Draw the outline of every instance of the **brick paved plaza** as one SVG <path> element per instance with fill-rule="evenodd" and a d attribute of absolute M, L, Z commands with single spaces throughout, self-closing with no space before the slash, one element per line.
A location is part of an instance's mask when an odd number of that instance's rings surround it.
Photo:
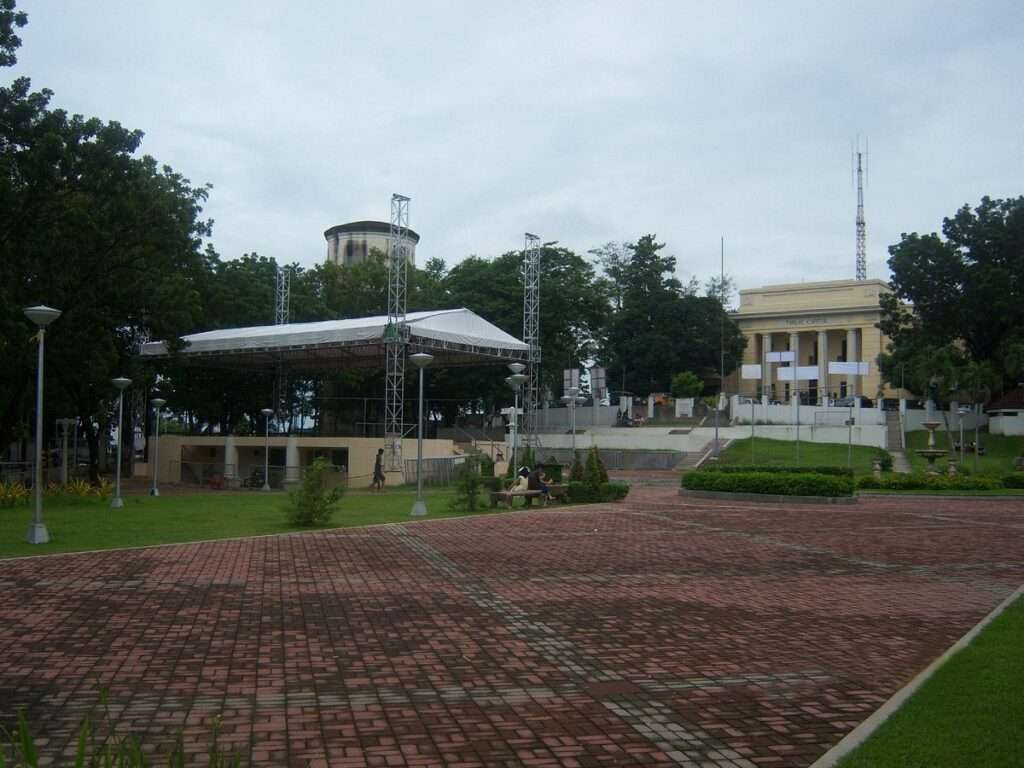
<path fill-rule="evenodd" d="M 0 561 L 0 721 L 8 725 L 17 706 L 47 735 L 40 742 L 49 758 L 67 748 L 74 729 L 105 686 L 122 731 L 143 734 L 149 748 L 169 744 L 180 729 L 197 755 L 205 750 L 213 717 L 222 716 L 223 737 L 255 765 L 409 766 L 597 766 L 602 765 L 807 766 L 1024 581 L 1024 500 L 864 499 L 854 507 L 785 507 L 713 502 L 683 502 L 670 487 L 637 488 L 627 503 L 148 549 Z"/>

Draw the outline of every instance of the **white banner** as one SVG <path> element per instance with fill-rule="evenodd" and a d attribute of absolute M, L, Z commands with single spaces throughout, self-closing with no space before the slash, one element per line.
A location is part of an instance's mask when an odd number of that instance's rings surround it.
<path fill-rule="evenodd" d="M 576 369 L 563 369 L 563 390 L 566 394 L 571 387 L 576 387 L 578 391 L 580 380 L 580 373 L 578 368 Z"/>
<path fill-rule="evenodd" d="M 589 370 L 590 380 L 590 390 L 595 399 L 606 396 L 606 368 L 595 366 Z"/>
<path fill-rule="evenodd" d="M 781 351 L 777 352 L 768 352 L 766 356 L 766 362 L 771 363 L 789 362 L 792 363 L 795 359 L 795 354 L 791 351 Z"/>
<path fill-rule="evenodd" d="M 762 379 L 761 365 L 757 364 L 744 364 L 741 368 L 741 379 Z"/>
<path fill-rule="evenodd" d="M 797 368 L 796 378 L 801 381 L 814 380 L 818 379 L 819 375 L 819 371 L 817 366 L 801 366 Z"/>
<path fill-rule="evenodd" d="M 795 374 L 798 369 L 794 367 L 781 367 L 777 369 L 777 380 L 780 381 L 791 382 L 796 381 Z"/>
<path fill-rule="evenodd" d="M 860 366 L 859 362 L 838 362 L 834 360 L 828 363 L 828 374 L 833 375 L 838 374 L 848 376 L 857 376 L 860 372 Z"/>

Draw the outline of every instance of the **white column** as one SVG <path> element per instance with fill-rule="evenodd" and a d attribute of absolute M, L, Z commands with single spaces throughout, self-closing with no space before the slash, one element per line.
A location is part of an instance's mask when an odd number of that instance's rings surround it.
<path fill-rule="evenodd" d="M 818 397 L 820 405 L 825 405 L 829 396 L 828 385 L 828 344 L 827 331 L 822 330 L 818 332 L 818 347 L 817 351 L 818 363 Z"/>
<path fill-rule="evenodd" d="M 846 360 L 849 362 L 859 362 L 860 358 L 857 349 L 858 329 L 847 329 L 846 334 L 846 345 L 847 351 Z M 857 375 L 847 375 L 847 396 L 855 396 L 857 393 Z"/>
<path fill-rule="evenodd" d="M 768 353 L 774 351 L 773 346 L 773 335 L 770 333 L 764 335 L 762 370 L 762 405 L 768 406 L 770 399 L 770 395 L 774 390 L 774 382 L 772 376 L 772 365 L 768 360 Z"/>
<path fill-rule="evenodd" d="M 298 483 L 301 479 L 300 455 L 297 436 L 288 436 L 286 444 L 286 454 L 285 483 L 288 484 Z"/>
<path fill-rule="evenodd" d="M 238 453 L 235 438 L 232 434 L 225 437 L 224 460 L 224 479 L 231 480 L 238 478 Z"/>
<path fill-rule="evenodd" d="M 791 365 L 795 368 L 801 365 L 799 337 L 799 332 L 792 332 L 790 335 L 790 351 L 793 352 L 794 359 Z M 800 387 L 800 382 L 794 378 L 791 384 L 791 394 L 795 394 L 799 395 Z"/>

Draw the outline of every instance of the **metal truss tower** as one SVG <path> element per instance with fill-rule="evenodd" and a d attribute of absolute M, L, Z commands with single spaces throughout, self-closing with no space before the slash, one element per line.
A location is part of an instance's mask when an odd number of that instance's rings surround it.
<path fill-rule="evenodd" d="M 290 313 L 290 277 L 291 271 L 286 265 L 278 265 L 275 277 L 275 308 L 274 325 L 288 324 Z M 286 369 L 282 363 L 278 362 L 276 366 L 274 389 L 274 407 L 278 420 L 282 420 L 287 406 L 288 375 Z"/>
<path fill-rule="evenodd" d="M 524 389 L 524 416 L 523 431 L 527 445 L 535 446 L 539 445 L 537 434 L 537 413 L 540 396 L 541 352 L 539 329 L 540 317 L 540 280 L 541 250 L 540 238 L 536 235 L 526 232 L 524 247 L 523 279 L 524 285 L 524 310 L 523 341 L 529 345 L 529 360 L 527 370 L 528 379 Z"/>
<path fill-rule="evenodd" d="M 856 280 L 863 280 L 867 279 L 866 262 L 866 226 L 864 212 L 864 198 L 863 191 L 866 166 L 867 144 L 865 140 L 865 152 L 860 152 L 859 141 L 855 152 L 856 160 L 857 207 L 856 222 Z"/>
<path fill-rule="evenodd" d="M 290 303 L 290 269 L 286 266 L 280 264 L 277 268 L 275 280 L 275 324 L 287 324 L 289 321 Z"/>
<path fill-rule="evenodd" d="M 410 198 L 394 193 L 391 199 L 390 232 L 388 255 L 388 322 L 385 332 L 386 364 L 385 420 L 385 439 L 390 469 L 402 470 L 401 442 L 404 431 L 404 379 L 406 346 L 408 334 L 406 326 L 406 297 L 408 250 L 409 204 Z"/>

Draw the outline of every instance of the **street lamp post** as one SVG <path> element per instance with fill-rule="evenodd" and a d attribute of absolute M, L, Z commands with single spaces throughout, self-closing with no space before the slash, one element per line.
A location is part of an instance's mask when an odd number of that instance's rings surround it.
<path fill-rule="evenodd" d="M 433 360 L 433 356 L 427 353 L 416 353 L 409 356 L 409 359 L 419 370 L 417 441 L 417 463 L 416 467 L 417 483 L 417 497 L 410 514 L 413 517 L 423 516 L 427 515 L 427 508 L 422 496 L 422 464 L 423 442 L 423 416 L 424 394 L 424 370 Z"/>
<path fill-rule="evenodd" d="M 156 419 L 155 424 L 155 434 L 153 458 L 152 469 L 152 487 L 150 492 L 151 496 L 157 497 L 160 495 L 158 485 L 160 424 L 161 410 L 166 403 L 165 399 L 157 397 L 150 400 L 155 410 Z"/>
<path fill-rule="evenodd" d="M 44 305 L 38 305 L 23 309 L 25 315 L 38 329 L 37 399 L 36 410 L 35 454 L 34 477 L 33 483 L 34 501 L 33 521 L 26 535 L 26 542 L 33 544 L 45 544 L 51 540 L 43 519 L 42 502 L 42 464 L 43 420 L 44 368 L 44 350 L 45 328 L 61 315 L 61 311 Z"/>
<path fill-rule="evenodd" d="M 958 407 L 960 441 L 960 463 L 962 467 L 965 462 L 964 428 L 964 415 L 968 413 L 969 409 L 964 406 Z"/>
<path fill-rule="evenodd" d="M 114 496 L 111 501 L 111 508 L 117 509 L 123 508 L 124 504 L 121 494 L 121 465 L 123 434 L 123 392 L 132 383 L 131 379 L 124 377 L 118 377 L 112 380 L 112 384 L 119 390 L 118 403 L 118 427 L 117 450 L 116 473 L 115 491 Z"/>
<path fill-rule="evenodd" d="M 576 439 L 576 415 L 575 413 L 576 407 L 579 402 L 578 395 L 579 391 L 578 387 L 573 386 L 567 389 L 567 394 L 561 398 L 566 404 L 570 412 L 571 434 L 571 449 L 575 461 Z"/>
<path fill-rule="evenodd" d="M 263 491 L 270 491 L 271 487 L 269 483 L 269 428 L 270 418 L 274 412 L 272 408 L 262 408 L 261 413 L 265 418 L 265 465 Z"/>
<path fill-rule="evenodd" d="M 514 404 L 511 421 L 512 435 L 512 449 L 511 456 L 513 472 L 516 472 L 517 456 L 518 430 L 518 396 L 520 387 L 526 382 L 528 377 L 521 372 L 526 368 L 523 364 L 517 363 L 513 363 L 508 365 L 513 374 L 504 380 L 514 389 Z"/>

